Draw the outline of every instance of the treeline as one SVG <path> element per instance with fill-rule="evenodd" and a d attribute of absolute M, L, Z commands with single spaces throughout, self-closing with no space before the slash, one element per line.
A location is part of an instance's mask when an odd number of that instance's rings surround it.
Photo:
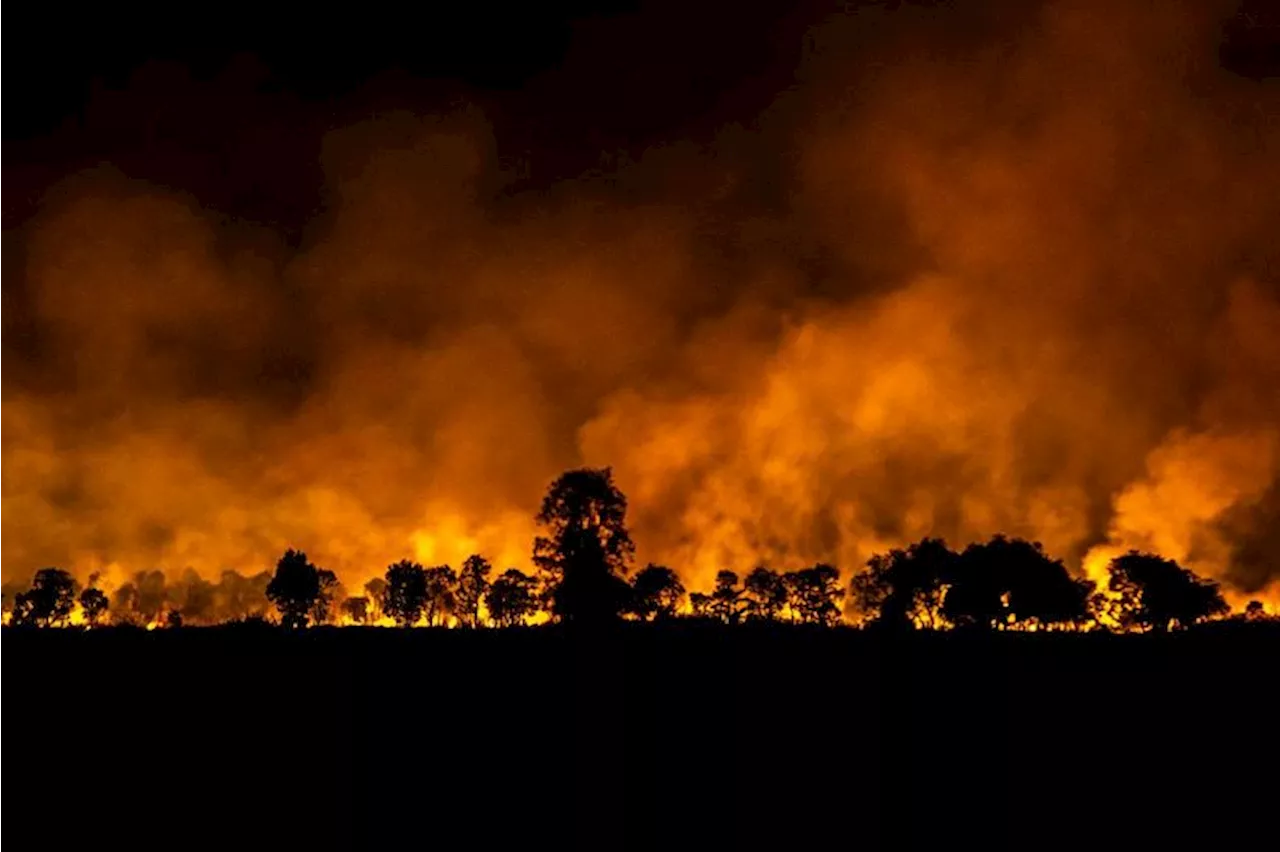
<path fill-rule="evenodd" d="M 1110 563 L 1105 590 L 1073 575 L 1037 543 L 999 536 L 956 553 L 936 538 L 874 556 L 845 586 L 839 569 L 827 563 L 782 573 L 761 565 L 742 578 L 732 571 L 719 571 L 711 589 L 688 593 L 675 570 L 653 563 L 634 573 L 629 570 L 635 549 L 625 524 L 626 502 L 607 468 L 568 471 L 551 485 L 536 518 L 544 533 L 535 539 L 532 575 L 511 567 L 497 574 L 484 556 L 472 555 L 457 569 L 400 560 L 352 596 L 332 572 L 313 564 L 302 550 L 287 550 L 272 571 L 246 576 L 227 570 L 215 584 L 188 570 L 174 583 L 158 571 L 140 572 L 109 597 L 91 581 L 83 590 L 69 573 L 52 567 L 40 570 L 26 590 L 4 589 L 5 622 L 14 626 L 123 625 L 172 627 L 242 621 L 273 622 L 294 629 L 323 624 L 416 626 L 513 627 L 543 621 L 598 624 L 620 619 L 653 621 L 683 617 L 725 622 L 790 622 L 830 627 L 854 621 L 901 629 L 1080 629 L 1169 630 L 1228 614 L 1219 586 L 1162 557 L 1132 551 Z M 1261 603 L 1251 602 L 1242 617 L 1253 621 L 1266 618 Z"/>

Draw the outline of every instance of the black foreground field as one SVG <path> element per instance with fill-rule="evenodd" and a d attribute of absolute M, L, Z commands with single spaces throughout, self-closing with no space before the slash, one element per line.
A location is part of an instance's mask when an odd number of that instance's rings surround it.
<path fill-rule="evenodd" d="M 11 848 L 370 848 L 958 848 L 976 842 L 987 848 L 1270 848 L 1280 834 L 1280 632 L 1275 625 L 1221 625 L 1169 637 L 1041 634 L 884 636 L 873 632 L 680 625 L 626 625 L 607 635 L 577 636 L 551 629 L 492 631 L 317 629 L 295 635 L 250 628 L 3 632 L 3 841 Z"/>

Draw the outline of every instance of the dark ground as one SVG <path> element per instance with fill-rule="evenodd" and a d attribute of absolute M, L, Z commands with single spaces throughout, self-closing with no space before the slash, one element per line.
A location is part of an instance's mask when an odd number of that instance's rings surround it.
<path fill-rule="evenodd" d="M 1229 625 L 1171 637 L 1081 635 L 915 636 L 898 639 L 853 631 L 631 626 L 612 636 L 577 638 L 555 631 L 316 630 L 292 636 L 254 628 L 3 632 L 3 842 L 11 848 L 115 848 L 465 848 L 930 848 L 1197 848 L 1275 848 L 1280 797 L 1280 630 Z"/>

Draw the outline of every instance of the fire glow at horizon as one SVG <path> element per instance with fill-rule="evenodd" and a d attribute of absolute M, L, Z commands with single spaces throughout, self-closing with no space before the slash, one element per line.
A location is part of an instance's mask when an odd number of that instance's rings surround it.
<path fill-rule="evenodd" d="M 835 563 L 847 578 L 874 554 L 934 534 L 958 548 L 1000 533 L 1032 539 L 1096 581 L 1111 557 L 1132 548 L 1156 552 L 1220 582 L 1233 607 L 1255 598 L 1280 608 L 1280 157 L 1280 84 L 1239 79 L 1216 67 L 1213 21 L 1193 3 L 1157 21 L 1104 3 L 1048 3 L 1006 52 L 992 32 L 935 51 L 902 49 L 926 38 L 887 12 L 875 22 L 833 19 L 811 29 L 813 47 L 756 127 L 724 126 L 710 143 L 657 146 L 605 175 L 563 181 L 547 192 L 508 191 L 497 127 L 475 106 L 429 116 L 394 113 L 329 132 L 320 157 L 330 209 L 296 248 L 265 227 L 229 222 L 188 195 L 97 166 L 61 182 L 22 231 L 21 299 L 6 300 L 5 330 L 28 342 L 7 354 L 3 395 L 3 581 L 18 584 L 50 564 L 115 589 L 140 569 L 216 580 L 224 570 L 267 572 L 286 547 L 300 547 L 353 591 L 400 558 L 455 566 L 482 552 L 498 569 L 529 566 L 534 510 L 545 485 L 566 467 L 611 464 L 627 497 L 639 560 L 672 566 L 690 589 L 708 587 L 716 571 Z M 847 49 L 865 26 L 881 27 L 895 59 Z"/>

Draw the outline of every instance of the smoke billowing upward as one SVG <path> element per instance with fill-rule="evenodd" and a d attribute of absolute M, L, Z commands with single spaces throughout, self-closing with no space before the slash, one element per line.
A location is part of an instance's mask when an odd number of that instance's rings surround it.
<path fill-rule="evenodd" d="M 629 498 L 640 559 L 666 562 L 700 585 L 719 569 L 832 561 L 852 571 L 874 551 L 933 534 L 959 545 L 998 532 L 1030 537 L 1091 572 L 1113 551 L 1148 547 L 1222 580 L 1237 598 L 1280 595 L 1280 123 L 1280 81 L 1251 79 L 1219 61 L 1228 6 L 1065 2 L 963 11 L 873 7 L 797 26 L 786 75 L 762 74 L 685 136 L 666 130 L 625 155 L 602 149 L 591 168 L 541 181 L 539 153 L 515 154 L 502 135 L 511 107 L 475 95 L 428 110 L 384 110 L 325 129 L 318 150 L 252 134 L 240 144 L 315 162 L 320 203 L 298 234 L 231 215 L 174 178 L 146 180 L 122 163 L 97 164 L 56 181 L 7 241 L 3 413 L 4 579 L 12 581 L 50 563 L 127 582 L 140 570 L 159 570 L 191 589 L 231 568 L 253 575 L 297 545 L 354 589 L 398 558 L 457 563 L 478 550 L 500 565 L 528 563 L 534 509 L 546 484 L 566 466 L 611 464 Z M 573 65 L 534 84 L 562 88 Z"/>

